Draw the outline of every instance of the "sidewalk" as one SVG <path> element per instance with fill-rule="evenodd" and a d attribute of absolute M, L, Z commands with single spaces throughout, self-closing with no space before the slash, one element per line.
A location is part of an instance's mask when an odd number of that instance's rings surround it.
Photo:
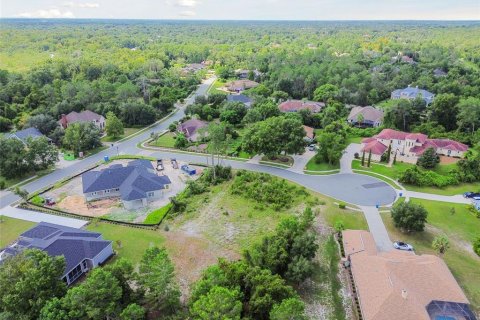
<path fill-rule="evenodd" d="M 375 241 L 378 250 L 384 252 L 389 251 L 393 249 L 393 245 L 390 239 L 378 209 L 373 206 L 359 206 L 362 210 L 369 226 L 369 230 L 373 237 Z"/>
<path fill-rule="evenodd" d="M 21 209 L 14 207 L 8 206 L 0 209 L 0 215 L 23 220 L 34 222 L 46 222 L 65 226 L 69 227 L 80 228 L 87 224 L 88 221 L 59 216 L 47 214 L 39 212 Z"/>
<path fill-rule="evenodd" d="M 416 198 L 435 201 L 446 202 L 462 204 L 471 204 L 473 200 L 465 198 L 461 195 L 448 196 L 433 194 L 403 190 L 405 191 L 402 191 L 406 197 L 412 198 Z"/>

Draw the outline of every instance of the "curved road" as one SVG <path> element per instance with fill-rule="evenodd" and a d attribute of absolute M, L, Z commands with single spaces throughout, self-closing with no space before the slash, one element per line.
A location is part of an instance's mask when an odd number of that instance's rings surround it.
<path fill-rule="evenodd" d="M 324 176 L 318 175 L 305 175 L 274 167 L 249 163 L 233 160 L 223 160 L 224 164 L 229 165 L 237 169 L 244 169 L 272 174 L 300 184 L 312 190 L 351 204 L 366 206 L 385 205 L 394 202 L 396 195 L 395 190 L 385 182 L 369 176 L 349 173 Z M 208 164 L 208 157 L 203 155 L 157 151 L 140 150 L 136 145 L 149 138 L 151 131 L 159 132 L 167 129 L 171 123 L 180 119 L 184 116 L 183 108 L 179 108 L 179 110 L 169 118 L 133 138 L 118 143 L 113 147 L 98 153 L 68 167 L 56 170 L 50 174 L 33 181 L 23 186 L 28 192 L 33 192 L 80 172 L 100 161 L 107 155 L 112 156 L 117 155 L 117 149 L 120 154 L 148 154 L 158 158 L 176 158 L 184 161 Z M 186 100 L 186 105 L 192 104 L 197 95 L 205 95 L 215 78 L 211 78 L 200 85 L 195 93 Z M 0 201 L 0 208 L 3 208 L 18 200 L 18 196 L 10 192 L 5 192 Z"/>

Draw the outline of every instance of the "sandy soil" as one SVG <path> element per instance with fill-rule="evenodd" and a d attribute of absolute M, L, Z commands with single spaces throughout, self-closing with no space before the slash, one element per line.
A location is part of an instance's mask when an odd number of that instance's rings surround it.
<path fill-rule="evenodd" d="M 450 157 L 444 156 L 440 156 L 440 164 L 449 164 L 458 162 L 461 159 L 457 158 Z"/>
<path fill-rule="evenodd" d="M 117 206 L 119 202 L 118 198 L 106 199 L 96 201 L 89 203 L 86 202 L 83 196 L 74 195 L 72 196 L 68 196 L 59 203 L 58 206 L 61 209 L 65 211 L 83 215 L 86 216 L 97 217 L 102 216 L 109 213 L 112 209 L 112 208 Z"/>

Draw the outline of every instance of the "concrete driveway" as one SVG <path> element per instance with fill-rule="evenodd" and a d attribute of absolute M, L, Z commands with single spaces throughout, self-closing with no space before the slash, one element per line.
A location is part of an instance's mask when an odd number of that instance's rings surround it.
<path fill-rule="evenodd" d="M 307 146 L 304 153 L 300 155 L 293 155 L 292 157 L 294 160 L 293 166 L 287 170 L 298 173 L 303 173 L 303 171 L 305 167 L 309 161 L 311 159 L 315 156 L 316 152 L 316 151 L 309 151 Z"/>
<path fill-rule="evenodd" d="M 388 233 L 381 217 L 379 211 L 376 207 L 368 206 L 360 206 L 363 212 L 368 224 L 370 233 L 371 233 L 375 241 L 378 250 L 383 252 L 392 250 L 393 246 L 392 242 L 389 237 Z"/>
<path fill-rule="evenodd" d="M 353 173 L 351 166 L 351 164 L 354 159 L 354 154 L 357 153 L 361 154 L 360 153 L 361 148 L 361 144 L 351 143 L 353 144 L 348 145 L 343 154 L 343 155 L 340 160 L 340 173 Z"/>

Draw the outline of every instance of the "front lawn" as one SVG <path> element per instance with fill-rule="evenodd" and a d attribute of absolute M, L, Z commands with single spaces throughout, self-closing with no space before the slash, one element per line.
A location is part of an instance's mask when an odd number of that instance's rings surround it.
<path fill-rule="evenodd" d="M 367 153 L 365 156 L 365 166 L 361 165 L 361 160 L 355 159 L 352 162 L 352 169 L 363 170 L 368 171 L 387 176 L 395 180 L 398 180 L 399 176 L 407 169 L 413 166 L 412 164 L 402 163 L 398 162 L 394 165 L 392 167 L 388 167 L 384 164 L 380 164 L 372 162 L 370 167 L 366 167 L 367 163 L 368 155 Z"/>
<path fill-rule="evenodd" d="M 340 164 L 332 165 L 326 162 L 316 163 L 315 158 L 314 156 L 313 158 L 309 160 L 306 166 L 306 170 L 311 171 L 328 171 L 338 169 L 340 169 Z"/>
<path fill-rule="evenodd" d="M 213 93 L 226 93 L 218 89 L 225 86 L 226 82 L 222 81 L 221 80 L 217 78 L 213 84 L 210 87 L 207 93 L 207 95 Z"/>
<path fill-rule="evenodd" d="M 102 233 L 103 238 L 114 242 L 113 246 L 118 257 L 126 258 L 135 264 L 139 263 L 145 250 L 151 246 L 161 246 L 164 244 L 165 240 L 164 236 L 158 231 L 135 228 L 123 226 L 102 222 L 92 223 L 87 226 L 87 230 Z M 117 243 L 118 239 L 121 242 L 120 247 Z"/>
<path fill-rule="evenodd" d="M 104 142 L 115 142 L 131 135 L 134 134 L 143 129 L 144 128 L 124 128 L 124 134 L 118 137 L 105 136 L 101 138 L 101 141 Z"/>
<path fill-rule="evenodd" d="M 35 172 L 28 172 L 19 177 L 9 179 L 5 179 L 4 177 L 0 176 L 0 180 L 4 179 L 5 183 L 5 188 L 8 188 L 18 184 L 22 185 L 22 181 L 32 178 L 36 176 L 36 178 L 32 180 L 28 181 L 29 182 L 51 173 L 56 169 L 52 167 L 44 170 L 42 170 Z"/>
<path fill-rule="evenodd" d="M 31 228 L 36 225 L 36 223 L 28 221 L 12 218 L 4 216 L 0 216 L 0 248 L 4 247 L 16 240 L 20 234 Z"/>
<path fill-rule="evenodd" d="M 462 183 L 457 185 L 453 185 L 442 188 L 423 186 L 404 185 L 407 190 L 419 192 L 429 193 L 442 195 L 449 196 L 462 194 L 466 192 L 480 192 L 480 183 L 477 182 L 473 183 Z"/>
<path fill-rule="evenodd" d="M 346 142 L 347 146 L 348 145 L 352 143 L 360 144 L 361 142 L 364 138 L 365 137 L 349 136 L 348 135 Z"/>
<path fill-rule="evenodd" d="M 172 132 L 167 132 L 159 137 L 156 141 L 152 142 L 151 144 L 158 147 L 173 148 L 174 148 L 175 144 L 175 134 Z"/>
<path fill-rule="evenodd" d="M 455 240 L 454 238 L 450 238 L 451 247 L 446 253 L 443 258 L 464 291 L 471 304 L 472 308 L 480 311 L 480 258 L 472 252 L 468 252 L 464 246 L 468 244 Z M 393 226 L 393 224 L 390 213 L 381 213 L 382 217 L 392 241 L 401 240 L 411 244 L 414 246 L 416 254 L 436 254 L 431 246 L 433 240 L 436 235 L 440 233 L 447 232 L 448 235 L 449 229 L 436 229 L 436 226 L 429 227 L 423 232 L 406 234 L 401 232 Z M 433 224 L 437 223 L 437 216 L 441 213 L 430 213 L 429 220 Z M 448 215 L 448 206 L 441 211 Z M 460 222 L 456 222 L 457 226 L 454 229 L 460 225 Z M 457 215 L 461 216 L 461 213 L 458 213 Z"/>

